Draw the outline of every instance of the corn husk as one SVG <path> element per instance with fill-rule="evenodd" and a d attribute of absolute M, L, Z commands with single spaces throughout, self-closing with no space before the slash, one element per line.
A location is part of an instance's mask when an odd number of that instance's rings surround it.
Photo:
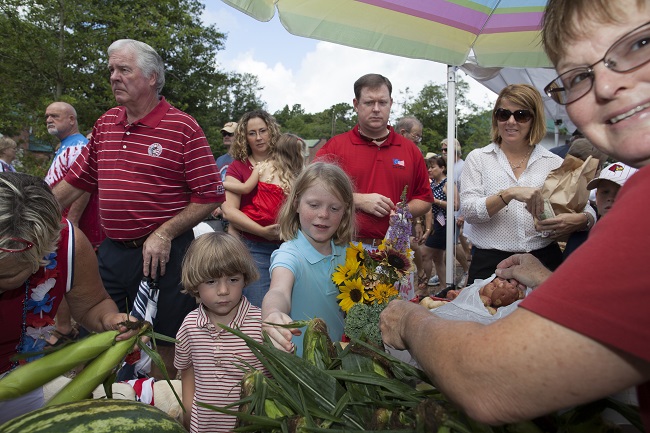
<path fill-rule="evenodd" d="M 256 384 L 242 394 L 242 400 L 223 408 L 197 403 L 216 411 L 237 416 L 241 422 L 234 432 L 336 432 L 365 431 L 391 433 L 407 432 L 470 433 L 540 433 L 544 431 L 595 431 L 606 424 L 601 417 L 603 406 L 591 406 L 559 415 L 553 414 L 543 420 L 549 424 L 542 428 L 532 421 L 494 427 L 471 420 L 438 391 L 422 371 L 393 357 L 379 348 L 356 339 L 344 348 L 336 344 L 336 355 L 326 362 L 327 345 L 318 343 L 327 331 L 321 324 L 314 323 L 306 329 L 305 340 L 316 344 L 305 345 L 308 359 L 304 359 L 275 348 L 270 341 L 260 344 L 234 328 L 222 327 L 245 340 L 248 346 L 273 376 L 267 378 L 260 372 L 252 372 L 245 382 Z M 605 406 L 616 410 L 642 429 L 638 409 L 619 403 L 614 405 L 605 400 Z M 245 409 L 240 412 L 234 410 L 241 405 Z"/>

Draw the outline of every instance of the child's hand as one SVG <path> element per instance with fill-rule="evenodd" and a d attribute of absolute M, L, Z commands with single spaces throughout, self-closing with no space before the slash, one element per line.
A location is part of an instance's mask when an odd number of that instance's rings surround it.
<path fill-rule="evenodd" d="M 293 320 L 287 315 L 281 312 L 277 311 L 268 315 L 264 321 L 263 326 L 263 330 L 267 333 L 275 347 L 290 353 L 292 353 L 294 349 L 294 344 L 290 341 L 294 335 L 298 336 L 302 333 L 298 328 L 289 329 L 270 325 L 273 324 L 288 324 L 293 323 Z"/>
<path fill-rule="evenodd" d="M 278 240 L 279 238 L 279 224 L 273 224 L 263 228 L 262 235 L 265 239 L 272 241 Z"/>

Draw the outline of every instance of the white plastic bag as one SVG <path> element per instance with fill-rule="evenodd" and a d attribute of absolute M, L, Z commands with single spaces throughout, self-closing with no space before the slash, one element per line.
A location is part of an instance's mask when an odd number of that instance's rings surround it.
<path fill-rule="evenodd" d="M 488 324 L 508 315 L 516 309 L 521 301 L 520 299 L 507 306 L 498 308 L 493 316 L 487 309 L 480 298 L 479 290 L 494 279 L 497 276 L 494 274 L 486 280 L 476 279 L 473 284 L 462 289 L 457 297 L 453 300 L 446 304 L 431 310 L 431 312 L 442 318 L 453 320 L 480 322 L 478 323 Z M 527 295 L 533 290 L 528 288 L 525 293 Z"/>

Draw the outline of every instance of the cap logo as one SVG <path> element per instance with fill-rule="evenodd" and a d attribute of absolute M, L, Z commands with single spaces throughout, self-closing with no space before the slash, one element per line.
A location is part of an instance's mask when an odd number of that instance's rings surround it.
<path fill-rule="evenodd" d="M 609 171 L 614 172 L 619 172 L 624 170 L 624 167 L 619 164 L 614 164 L 608 168 Z"/>

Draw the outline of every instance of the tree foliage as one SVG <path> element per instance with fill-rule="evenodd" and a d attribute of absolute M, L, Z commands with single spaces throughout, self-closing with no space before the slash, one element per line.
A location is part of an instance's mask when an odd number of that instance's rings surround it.
<path fill-rule="evenodd" d="M 448 101 L 446 84 L 438 84 L 430 83 L 425 85 L 416 97 L 411 98 L 408 88 L 402 96 L 405 100 L 402 104 L 404 115 L 412 115 L 423 123 L 423 136 L 420 147 L 424 153 L 431 152 L 441 153 L 440 142 L 447 137 Z M 489 143 L 490 123 L 490 115 L 488 110 L 486 125 L 485 118 L 485 110 L 478 106 L 468 98 L 469 92 L 469 84 L 460 78 L 456 84 L 456 123 L 457 138 L 463 146 L 463 154 L 465 155 L 474 148 L 483 146 Z"/>
<path fill-rule="evenodd" d="M 162 93 L 170 103 L 195 117 L 204 130 L 215 152 L 220 145 L 219 129 L 226 122 L 238 118 L 245 112 L 264 105 L 259 96 L 260 87 L 256 76 L 221 71 L 217 68 L 216 57 L 219 50 L 223 49 L 225 37 L 214 25 L 205 26 L 200 19 L 204 5 L 198 0 L 158 0 L 154 2 L 139 0 L 3 0 L 0 4 L 0 79 L 3 84 L 0 88 L 0 132 L 13 135 L 24 129 L 32 129 L 36 137 L 53 144 L 57 141 L 48 136 L 45 129 L 44 112 L 47 104 L 62 99 L 76 107 L 82 132 L 89 129 L 100 115 L 115 104 L 108 77 L 106 48 L 116 39 L 129 38 L 144 41 L 156 49 L 166 63 L 166 83 Z"/>
<path fill-rule="evenodd" d="M 291 132 L 305 138 L 313 139 L 328 138 L 349 130 L 356 124 L 356 118 L 352 105 L 345 103 L 339 103 L 321 112 L 313 114 L 306 113 L 300 104 L 296 104 L 291 108 L 287 105 L 281 110 L 275 112 L 274 116 L 281 126 L 283 132 Z"/>

